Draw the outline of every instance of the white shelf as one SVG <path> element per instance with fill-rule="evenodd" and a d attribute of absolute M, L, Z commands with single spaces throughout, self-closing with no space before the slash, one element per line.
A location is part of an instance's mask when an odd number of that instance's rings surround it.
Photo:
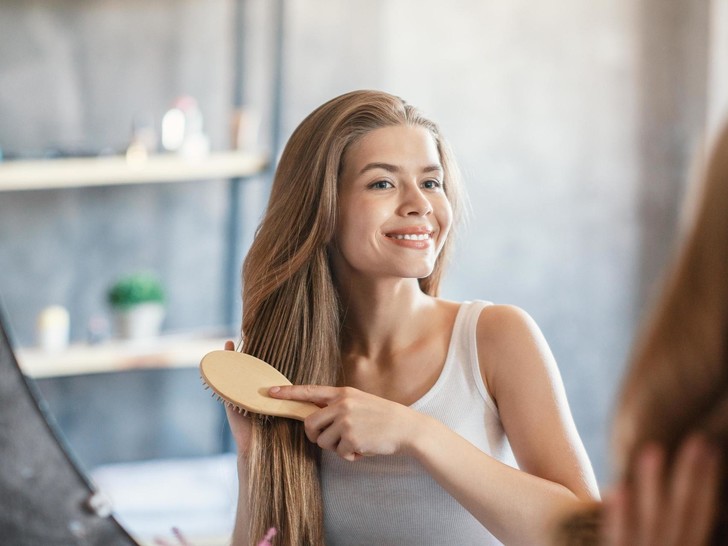
<path fill-rule="evenodd" d="M 184 181 L 239 178 L 250 176 L 261 172 L 267 166 L 267 157 L 263 154 L 235 152 L 218 152 L 199 159 L 189 159 L 172 154 L 154 155 L 142 160 L 129 161 L 123 156 L 109 156 L 93 158 L 71 158 L 40 160 L 18 160 L 0 162 L 0 191 L 35 190 L 74 187 L 148 183 L 168 183 Z"/>
<path fill-rule="evenodd" d="M 113 340 L 96 345 L 75 344 L 60 352 L 48 352 L 38 348 L 19 348 L 15 350 L 20 368 L 27 375 L 36 379 L 41 378 L 126 371 L 137 369 L 183 368 L 196 368 L 205 354 L 211 351 L 224 349 L 224 342 L 230 337 L 207 337 L 191 335 L 169 335 L 150 339 L 137 341 Z"/>

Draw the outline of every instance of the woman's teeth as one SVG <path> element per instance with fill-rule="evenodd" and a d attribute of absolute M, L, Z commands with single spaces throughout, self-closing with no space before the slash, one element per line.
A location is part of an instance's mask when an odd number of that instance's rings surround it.
<path fill-rule="evenodd" d="M 423 234 L 409 234 L 397 235 L 399 234 L 390 235 L 390 237 L 401 240 L 426 240 L 431 239 L 431 234 L 427 233 Z"/>

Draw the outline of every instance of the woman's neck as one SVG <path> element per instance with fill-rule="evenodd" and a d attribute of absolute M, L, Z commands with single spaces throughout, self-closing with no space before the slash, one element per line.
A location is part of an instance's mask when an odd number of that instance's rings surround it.
<path fill-rule="evenodd" d="M 399 279 L 370 281 L 358 279 L 347 287 L 343 285 L 339 290 L 344 310 L 343 324 L 342 349 L 343 354 L 357 355 L 376 359 L 378 355 L 396 352 L 400 349 L 406 347 L 422 335 L 421 326 L 427 319 L 423 312 L 435 306 L 435 299 L 421 291 L 417 279 Z"/>

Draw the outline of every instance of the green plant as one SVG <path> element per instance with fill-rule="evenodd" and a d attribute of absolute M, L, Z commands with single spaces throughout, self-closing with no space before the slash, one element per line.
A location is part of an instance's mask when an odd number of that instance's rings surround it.
<path fill-rule="evenodd" d="M 164 291 L 161 282 L 153 275 L 146 273 L 138 273 L 121 278 L 113 284 L 108 293 L 108 300 L 112 307 L 120 309 L 125 309 L 143 303 L 164 303 L 165 299 Z"/>

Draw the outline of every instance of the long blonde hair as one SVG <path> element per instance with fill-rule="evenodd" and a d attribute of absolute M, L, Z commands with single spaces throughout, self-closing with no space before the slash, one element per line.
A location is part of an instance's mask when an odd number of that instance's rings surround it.
<path fill-rule="evenodd" d="M 342 314 L 329 262 L 329 249 L 336 230 L 338 183 L 343 157 L 349 146 L 374 129 L 397 125 L 420 126 L 429 130 L 436 143 L 445 175 L 445 190 L 455 213 L 460 203 L 458 174 L 450 152 L 436 125 L 398 97 L 375 91 L 355 91 L 333 99 L 313 111 L 294 131 L 284 150 L 277 168 L 267 209 L 243 266 L 243 350 L 273 365 L 295 384 L 337 385 L 341 380 L 340 357 L 340 333 Z M 322 505 L 318 474 L 319 448 L 307 441 L 302 424 L 288 419 L 254 419 L 248 456 L 250 543 L 255 543 L 271 525 L 278 529 L 277 544 L 292 546 L 324 544 Z M 424 293 L 437 296 L 444 265 L 452 245 L 448 239 L 429 277 L 418 280 Z"/>

